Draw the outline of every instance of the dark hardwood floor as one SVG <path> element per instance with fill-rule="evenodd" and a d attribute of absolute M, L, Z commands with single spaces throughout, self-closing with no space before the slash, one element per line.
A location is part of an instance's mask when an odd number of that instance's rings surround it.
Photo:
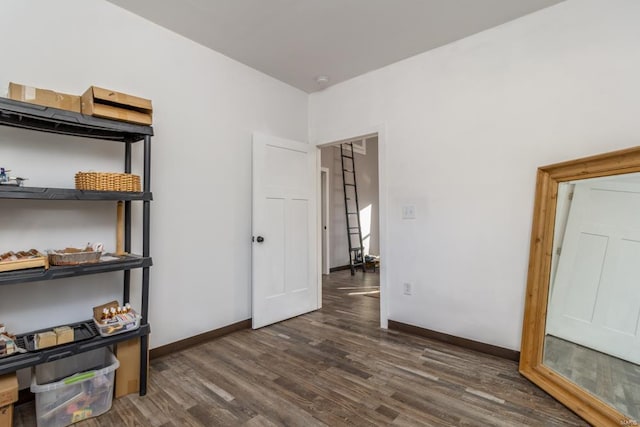
<path fill-rule="evenodd" d="M 131 395 L 114 401 L 112 410 L 102 416 L 77 424 L 83 426 L 448 426 L 586 426 L 579 418 L 517 373 L 517 363 L 404 333 L 379 329 L 379 300 L 374 293 L 378 285 L 378 275 L 373 273 L 350 275 L 348 271 L 339 271 L 324 279 L 323 309 L 258 330 L 244 330 L 152 361 L 148 396 Z M 33 402 L 16 408 L 15 426 L 35 426 Z"/>
<path fill-rule="evenodd" d="M 622 413 L 634 420 L 640 420 L 640 366 L 635 364 L 547 334 L 545 340 L 543 361 L 545 365 L 577 384 L 617 409 Z"/>

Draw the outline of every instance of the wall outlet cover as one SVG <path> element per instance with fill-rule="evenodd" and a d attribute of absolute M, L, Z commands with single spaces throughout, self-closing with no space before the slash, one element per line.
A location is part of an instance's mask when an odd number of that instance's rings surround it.
<path fill-rule="evenodd" d="M 416 210 L 415 206 L 411 205 L 407 205 L 409 206 L 403 206 L 402 209 L 402 219 L 415 219 L 416 217 Z"/>
<path fill-rule="evenodd" d="M 403 291 L 404 295 L 412 295 L 412 287 L 411 283 L 404 283 L 403 286 Z"/>

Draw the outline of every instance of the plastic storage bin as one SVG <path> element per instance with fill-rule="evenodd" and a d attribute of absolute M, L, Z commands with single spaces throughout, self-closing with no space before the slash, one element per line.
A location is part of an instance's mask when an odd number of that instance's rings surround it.
<path fill-rule="evenodd" d="M 109 410 L 112 404 L 114 377 L 115 370 L 119 367 L 119 362 L 108 348 L 100 348 L 92 351 L 75 355 L 70 357 L 36 366 L 32 376 L 31 391 L 35 393 L 37 423 L 38 427 L 63 427 L 85 419 L 98 416 Z"/>
<path fill-rule="evenodd" d="M 131 313 L 121 316 L 117 316 L 120 318 L 111 319 L 104 323 L 94 318 L 94 323 L 100 335 L 106 337 L 136 330 L 140 327 L 140 321 L 142 316 L 133 311 Z"/>

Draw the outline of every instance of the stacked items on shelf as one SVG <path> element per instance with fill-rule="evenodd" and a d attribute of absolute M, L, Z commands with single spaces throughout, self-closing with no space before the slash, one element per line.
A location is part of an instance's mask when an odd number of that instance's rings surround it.
<path fill-rule="evenodd" d="M 131 95 L 94 86 L 89 87 L 81 96 L 72 95 L 18 84 L 11 82 L 9 85 L 8 98 L 19 101 L 76 112 L 88 115 L 139 124 L 146 125 L 152 125 L 152 104 L 150 100 Z"/>
<path fill-rule="evenodd" d="M 137 329 L 140 325 L 141 316 L 134 310 L 128 302 L 124 306 L 120 306 L 116 300 L 93 308 L 93 319 L 101 336 L 110 336 Z"/>
<path fill-rule="evenodd" d="M 67 343 L 74 341 L 74 330 L 69 326 L 64 326 L 56 327 L 49 331 L 47 331 L 36 333 L 34 337 L 35 349 L 41 349 Z"/>
<path fill-rule="evenodd" d="M 69 247 L 62 249 L 44 251 L 48 254 L 46 255 L 35 249 L 26 251 L 11 251 L 0 254 L 0 272 L 4 272 L 41 267 L 45 269 L 49 269 L 50 265 L 57 266 L 73 266 L 85 264 L 97 263 L 103 261 L 113 261 L 119 259 L 111 254 L 103 253 L 103 247 L 102 243 L 90 244 L 82 248 Z"/>
<path fill-rule="evenodd" d="M 81 96 L 71 95 L 50 90 L 32 87 L 11 82 L 8 89 L 8 98 L 13 100 L 80 113 L 87 115 L 138 124 L 151 125 L 153 112 L 152 104 L 150 100 L 131 95 L 94 86 L 89 87 Z M 78 172 L 75 178 L 77 190 L 136 192 L 141 192 L 140 176 L 129 173 L 97 172 Z M 10 177 L 6 174 L 8 170 L 0 167 L 0 185 L 8 185 L 21 186 L 27 178 L 15 177 Z"/>
<path fill-rule="evenodd" d="M 64 266 L 68 266 L 100 262 L 102 254 L 102 244 L 97 244 L 93 245 L 89 244 L 83 248 L 78 248 L 68 247 L 64 249 L 56 250 L 48 250 L 46 255 L 35 249 L 31 249 L 27 251 L 11 251 L 0 254 L 0 272 L 4 272 L 41 267 L 48 269 L 50 265 Z M 112 256 L 106 259 L 111 260 Z"/>
<path fill-rule="evenodd" d="M 6 331 L 6 327 L 2 324 L 0 324 L 0 357 L 8 356 L 21 351 L 15 342 L 16 336 Z"/>
<path fill-rule="evenodd" d="M 19 186 L 23 186 L 23 182 L 29 178 L 11 176 L 7 174 L 12 171 L 4 167 L 0 167 L 0 185 Z"/>
<path fill-rule="evenodd" d="M 27 251 L 16 251 L 18 252 L 11 251 L 0 254 L 0 272 L 10 271 L 24 269 L 39 267 L 49 268 L 48 258 L 46 256 L 35 249 L 31 249 Z"/>
<path fill-rule="evenodd" d="M 18 346 L 16 336 L 7 332 L 4 325 L 0 323 L 0 357 L 7 356 L 17 353 L 30 352 L 92 338 L 96 336 L 96 331 L 103 337 L 107 337 L 136 330 L 140 327 L 141 316 L 127 302 L 123 307 L 115 300 L 93 308 L 93 321 L 95 325 L 95 331 L 85 322 L 55 327 L 51 329 L 45 329 L 21 335 L 24 339 L 24 349 Z"/>

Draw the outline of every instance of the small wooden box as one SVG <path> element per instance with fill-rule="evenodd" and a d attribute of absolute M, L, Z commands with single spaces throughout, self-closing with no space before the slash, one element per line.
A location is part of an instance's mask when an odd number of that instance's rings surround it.
<path fill-rule="evenodd" d="M 88 115 L 146 125 L 152 125 L 152 105 L 150 100 L 97 87 L 91 86 L 82 96 L 82 113 Z"/>
<path fill-rule="evenodd" d="M 56 335 L 57 340 L 56 341 L 57 345 L 68 343 L 74 341 L 74 331 L 71 327 L 67 326 L 58 327 L 53 329 L 53 331 Z"/>
<path fill-rule="evenodd" d="M 45 331 L 47 332 L 42 332 L 35 334 L 34 341 L 35 339 L 35 345 L 36 349 L 41 349 L 49 347 L 56 346 L 57 344 L 57 336 L 55 332 L 51 331 Z"/>

